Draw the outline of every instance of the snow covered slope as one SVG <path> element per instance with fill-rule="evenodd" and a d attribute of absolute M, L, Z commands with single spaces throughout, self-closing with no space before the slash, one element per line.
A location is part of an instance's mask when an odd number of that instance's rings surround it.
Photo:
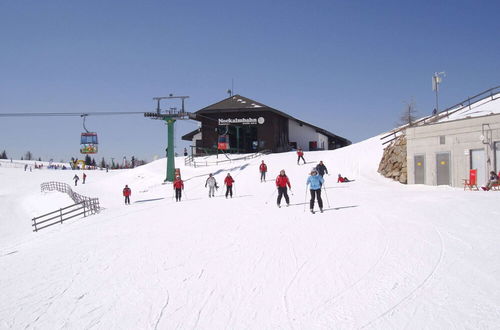
<path fill-rule="evenodd" d="M 499 192 L 471 192 L 448 187 L 406 186 L 388 180 L 375 173 L 383 150 L 379 138 L 374 138 L 339 150 L 305 153 L 308 164 L 297 166 L 294 153 L 275 154 L 252 160 L 196 169 L 180 166 L 186 188 L 183 201 L 177 204 L 172 198 L 172 185 L 161 185 L 165 171 L 165 159 L 131 170 L 87 172 L 87 183 L 74 188 L 81 195 L 99 197 L 104 210 L 98 215 L 76 220 L 35 233 L 31 232 L 31 217 L 72 203 L 68 197 L 56 192 L 40 193 L 39 183 L 52 180 L 72 183 L 73 171 L 36 170 L 30 173 L 18 168 L 0 168 L 0 329 L 20 329 L 94 328 L 101 329 L 340 329 L 361 328 L 394 329 L 497 328 L 500 323 L 500 249 Z M 308 198 L 305 183 L 309 169 L 322 159 L 329 170 L 323 195 L 326 210 L 323 214 L 304 212 Z M 221 186 L 226 172 L 231 172 L 236 182 L 234 199 L 209 198 L 204 183 L 208 173 L 213 173 Z M 276 208 L 274 180 L 280 169 L 285 169 L 292 183 L 291 207 Z M 120 193 L 126 183 L 132 188 L 132 205 L 125 207 Z M 258 166 L 263 158 L 268 165 L 268 181 L 260 184 Z M 357 181 L 343 184 L 336 184 L 337 173 Z"/>

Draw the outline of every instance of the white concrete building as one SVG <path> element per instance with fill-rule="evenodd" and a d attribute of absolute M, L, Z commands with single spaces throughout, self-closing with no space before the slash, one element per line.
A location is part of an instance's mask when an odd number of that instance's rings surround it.
<path fill-rule="evenodd" d="M 500 93 L 489 95 L 472 104 L 462 104 L 455 110 L 450 110 L 450 115 L 442 117 L 438 122 L 406 128 L 408 184 L 449 185 L 456 187 L 463 187 L 465 179 L 469 179 L 470 169 L 477 169 L 477 186 L 486 185 L 490 171 L 500 172 Z"/>

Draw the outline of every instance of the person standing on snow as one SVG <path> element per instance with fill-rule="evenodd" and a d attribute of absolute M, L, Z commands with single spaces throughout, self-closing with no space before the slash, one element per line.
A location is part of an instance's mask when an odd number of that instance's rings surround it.
<path fill-rule="evenodd" d="M 297 155 L 298 157 L 297 162 L 298 166 L 301 158 L 302 159 L 305 165 L 306 162 L 303 156 L 304 154 L 303 150 L 300 148 L 298 148 L 297 151 Z"/>
<path fill-rule="evenodd" d="M 85 184 L 85 181 L 87 176 L 84 172 L 83 175 L 82 185 L 83 184 Z"/>
<path fill-rule="evenodd" d="M 287 206 L 290 206 L 289 197 L 287 193 L 287 185 L 291 190 L 291 185 L 289 180 L 287 176 L 286 175 L 284 170 L 281 170 L 279 175 L 277 176 L 276 180 L 276 184 L 278 191 L 277 204 L 279 208 L 280 206 L 281 200 L 283 196 L 284 196 Z"/>
<path fill-rule="evenodd" d="M 77 183 L 79 179 L 78 175 L 74 174 L 76 175 L 73 177 L 73 179 L 75 182 L 75 186 L 77 186 Z"/>
<path fill-rule="evenodd" d="M 232 199 L 233 193 L 233 189 L 232 189 L 234 181 L 235 182 L 233 178 L 231 177 L 230 173 L 228 173 L 224 181 L 224 183 L 226 186 L 226 191 L 225 196 L 227 200 L 229 194 Z"/>
<path fill-rule="evenodd" d="M 184 190 L 184 186 L 183 182 L 180 177 L 181 176 L 177 176 L 173 183 L 173 187 L 175 191 L 175 195 L 176 201 L 177 202 L 181 201 L 182 194 L 182 190 Z"/>
<path fill-rule="evenodd" d="M 321 214 L 323 211 L 323 202 L 321 198 L 321 188 L 324 182 L 324 180 L 322 176 L 318 175 L 317 169 L 313 169 L 310 174 L 310 175 L 307 180 L 306 185 L 306 186 L 309 185 L 310 189 L 311 198 L 310 201 L 310 209 L 311 213 L 314 213 L 314 209 L 315 197 L 317 198 Z"/>
<path fill-rule="evenodd" d="M 322 178 L 326 172 L 327 175 L 328 173 L 328 171 L 326 167 L 323 163 L 323 161 L 320 161 L 318 165 L 317 164 L 316 169 L 318 173 Z"/>
<path fill-rule="evenodd" d="M 206 188 L 208 184 L 209 190 L 209 197 L 215 197 L 215 189 L 218 189 L 217 183 L 215 177 L 210 172 L 209 176 L 206 181 L 205 186 Z"/>
<path fill-rule="evenodd" d="M 128 205 L 126 204 L 130 205 L 130 202 L 131 190 L 128 186 L 127 184 L 123 190 L 123 195 L 125 198 L 125 204 Z"/>
<path fill-rule="evenodd" d="M 267 166 L 264 162 L 264 160 L 262 160 L 262 162 L 259 167 L 259 169 L 261 176 L 260 178 L 261 182 L 265 182 L 266 178 Z"/>

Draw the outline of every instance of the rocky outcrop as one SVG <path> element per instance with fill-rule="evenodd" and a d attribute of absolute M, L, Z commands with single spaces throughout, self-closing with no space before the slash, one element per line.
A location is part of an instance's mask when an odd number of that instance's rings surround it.
<path fill-rule="evenodd" d="M 384 149 L 384 153 L 379 165 L 378 172 L 384 176 L 400 182 L 400 183 L 407 184 L 407 144 L 405 135 L 398 136 L 398 138 L 391 142 L 389 146 Z"/>

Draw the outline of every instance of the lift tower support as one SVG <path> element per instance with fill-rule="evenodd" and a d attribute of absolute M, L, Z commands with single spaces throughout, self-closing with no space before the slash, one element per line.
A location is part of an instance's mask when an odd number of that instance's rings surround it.
<path fill-rule="evenodd" d="M 157 107 L 156 112 L 152 112 L 144 113 L 144 116 L 152 119 L 161 120 L 165 121 L 168 129 L 166 154 L 167 158 L 167 164 L 166 177 L 165 182 L 173 182 L 175 178 L 175 162 L 174 139 L 174 125 L 177 120 L 182 120 L 189 119 L 189 114 L 185 112 L 184 103 L 185 99 L 189 98 L 189 96 L 175 96 L 171 94 L 169 96 L 163 97 L 158 97 L 152 98 L 157 101 Z M 181 99 L 181 110 L 179 111 L 175 108 L 162 112 L 160 108 L 160 101 L 164 99 Z"/>

